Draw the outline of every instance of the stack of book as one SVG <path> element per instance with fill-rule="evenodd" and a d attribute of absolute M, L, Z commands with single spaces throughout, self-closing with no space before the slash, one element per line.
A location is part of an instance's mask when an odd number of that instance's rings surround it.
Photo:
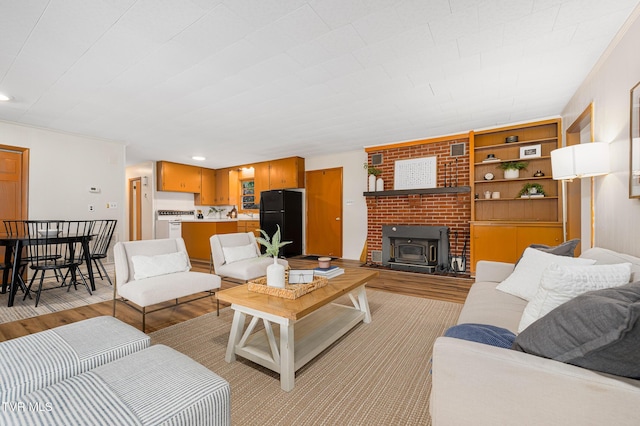
<path fill-rule="evenodd" d="M 321 276 L 325 277 L 329 279 L 335 277 L 344 273 L 344 269 L 337 266 L 331 266 L 327 268 L 319 268 L 319 267 L 314 269 L 314 275 Z"/>

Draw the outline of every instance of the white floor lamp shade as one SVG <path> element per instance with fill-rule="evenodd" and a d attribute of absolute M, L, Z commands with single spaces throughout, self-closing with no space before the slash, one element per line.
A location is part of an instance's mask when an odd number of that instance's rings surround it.
<path fill-rule="evenodd" d="M 603 175 L 609 173 L 609 148 L 608 143 L 598 142 L 573 145 L 551 151 L 552 172 L 554 180 L 566 180 Z"/>

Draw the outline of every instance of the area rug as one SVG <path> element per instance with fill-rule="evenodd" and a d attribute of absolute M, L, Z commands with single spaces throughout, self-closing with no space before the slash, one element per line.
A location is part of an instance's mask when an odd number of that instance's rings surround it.
<path fill-rule="evenodd" d="M 70 309 L 114 299 L 113 298 L 113 288 L 106 279 L 102 280 L 96 275 L 95 282 L 96 289 L 91 296 L 80 280 L 76 289 L 72 287 L 67 292 L 67 288 L 59 288 L 60 284 L 53 278 L 46 278 L 43 288 L 48 290 L 42 292 L 38 306 L 39 307 L 35 307 L 35 294 L 32 294 L 32 299 L 27 298 L 23 300 L 24 294 L 19 290 L 15 297 L 13 306 L 8 308 L 8 292 L 4 294 L 0 294 L 0 323 L 4 323 Z M 113 269 L 113 265 L 105 265 L 106 268 L 112 280 L 114 279 Z M 35 282 L 33 288 L 37 288 Z"/>
<path fill-rule="evenodd" d="M 218 374 L 230 383 L 232 392 L 232 424 L 237 425 L 425 425 L 430 425 L 429 407 L 431 355 L 434 340 L 456 321 L 463 305 L 372 290 L 367 290 L 372 317 L 371 324 L 360 324 L 297 372 L 293 391 L 285 392 L 280 389 L 279 375 L 240 357 L 234 363 L 226 363 L 224 359 L 233 313 L 229 307 L 221 310 L 219 317 L 212 313 L 151 333 L 152 344 L 165 344 L 189 356 Z M 337 301 L 348 305 L 348 299 L 344 297 Z"/>

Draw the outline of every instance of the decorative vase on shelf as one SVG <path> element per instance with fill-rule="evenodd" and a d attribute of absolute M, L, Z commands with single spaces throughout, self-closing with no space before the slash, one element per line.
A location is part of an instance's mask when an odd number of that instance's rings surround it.
<path fill-rule="evenodd" d="M 504 172 L 504 178 L 507 179 L 514 179 L 519 178 L 519 170 L 517 169 L 505 169 Z"/>
<path fill-rule="evenodd" d="M 376 186 L 375 184 L 376 190 L 377 191 L 383 191 L 384 189 L 384 182 L 382 178 L 380 177 L 378 177 L 376 181 Z"/>
<path fill-rule="evenodd" d="M 368 191 L 370 192 L 374 192 L 376 189 L 376 176 L 372 174 L 371 173 L 368 177 Z"/>
<path fill-rule="evenodd" d="M 268 266 L 266 270 L 267 275 L 267 285 L 271 287 L 281 288 L 285 288 L 285 267 L 277 262 L 277 257 L 274 257 L 274 263 Z"/>

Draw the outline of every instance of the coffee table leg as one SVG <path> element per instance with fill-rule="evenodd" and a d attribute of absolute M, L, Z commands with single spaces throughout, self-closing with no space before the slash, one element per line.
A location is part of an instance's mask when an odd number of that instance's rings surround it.
<path fill-rule="evenodd" d="M 358 289 L 358 293 L 359 309 L 365 313 L 365 317 L 363 321 L 365 323 L 371 323 L 371 317 L 370 310 L 366 293 L 365 286 L 363 286 Z"/>
<path fill-rule="evenodd" d="M 285 323 L 280 324 L 280 371 L 281 389 L 287 392 L 293 390 L 295 380 L 294 357 L 294 325 L 290 320 Z"/>
<path fill-rule="evenodd" d="M 246 315 L 238 310 L 235 310 L 229 338 L 227 350 L 226 352 L 225 361 L 229 363 L 236 360 L 235 349 L 241 338 L 244 327 Z"/>

